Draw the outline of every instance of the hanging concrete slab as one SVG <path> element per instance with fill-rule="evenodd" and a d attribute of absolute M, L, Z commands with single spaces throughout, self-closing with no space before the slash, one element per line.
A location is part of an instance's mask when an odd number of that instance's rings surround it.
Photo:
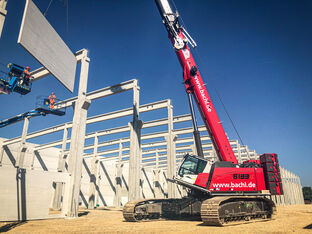
<path fill-rule="evenodd" d="M 18 39 L 18 43 L 23 47 L 57 79 L 71 92 L 73 92 L 77 60 L 72 52 L 36 6 L 31 0 L 26 0 L 25 8 Z"/>

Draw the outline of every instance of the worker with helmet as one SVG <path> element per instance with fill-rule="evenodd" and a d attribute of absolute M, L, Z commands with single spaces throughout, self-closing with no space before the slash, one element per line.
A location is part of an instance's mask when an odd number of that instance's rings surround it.
<path fill-rule="evenodd" d="M 24 70 L 23 81 L 22 79 L 21 85 L 25 85 L 29 86 L 30 80 L 31 79 L 30 70 L 29 72 L 30 68 L 28 65 Z"/>
<path fill-rule="evenodd" d="M 49 104 L 50 108 L 50 109 L 54 109 L 54 106 L 56 97 L 53 91 L 52 93 L 49 97 L 50 106 Z"/>

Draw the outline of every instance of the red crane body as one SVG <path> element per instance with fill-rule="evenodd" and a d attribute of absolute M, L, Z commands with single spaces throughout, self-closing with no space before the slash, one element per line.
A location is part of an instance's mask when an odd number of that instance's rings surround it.
<path fill-rule="evenodd" d="M 186 156 L 180 167 L 176 180 L 182 183 L 187 182 L 184 186 L 190 184 L 202 187 L 210 191 L 219 192 L 227 191 L 228 192 L 239 191 L 260 192 L 266 189 L 275 194 L 282 194 L 281 182 L 279 174 L 279 166 L 276 154 L 265 154 L 261 156 L 262 160 L 250 160 L 243 164 L 239 165 L 213 104 L 203 81 L 188 44 L 192 45 L 195 49 L 196 44 L 184 28 L 179 24 L 179 14 L 173 12 L 168 0 L 155 0 L 156 4 L 161 15 L 165 26 L 168 32 L 168 36 L 171 41 L 183 70 L 183 78 L 187 94 L 191 94 L 195 100 L 200 113 L 219 159 L 222 163 L 209 164 L 203 161 L 204 159 L 203 155 L 192 157 Z M 273 164 L 273 171 L 267 170 L 267 166 Z M 270 173 L 273 173 L 273 181 L 269 181 Z M 193 170 L 189 165 L 194 164 Z M 194 113 L 192 113 L 192 118 L 195 118 Z M 254 186 L 247 186 L 250 184 L 254 184 Z M 198 127 L 194 126 L 195 131 Z"/>

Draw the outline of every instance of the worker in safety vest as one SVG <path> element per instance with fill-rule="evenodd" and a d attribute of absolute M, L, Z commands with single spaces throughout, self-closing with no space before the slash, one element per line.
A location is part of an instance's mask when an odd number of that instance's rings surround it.
<path fill-rule="evenodd" d="M 50 109 L 54 109 L 54 106 L 56 97 L 53 91 L 52 93 L 49 97 L 50 107 Z"/>
<path fill-rule="evenodd" d="M 30 72 L 29 73 L 30 68 L 28 65 L 24 70 L 23 81 L 22 79 L 21 85 L 25 85 L 29 86 L 30 81 L 31 77 Z"/>

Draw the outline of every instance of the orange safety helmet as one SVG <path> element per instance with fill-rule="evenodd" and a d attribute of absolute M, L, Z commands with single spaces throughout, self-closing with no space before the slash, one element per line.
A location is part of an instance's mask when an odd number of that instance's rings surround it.
<path fill-rule="evenodd" d="M 54 95 L 54 92 L 52 92 L 52 95 Z"/>
<path fill-rule="evenodd" d="M 29 70 L 31 68 L 28 66 L 26 66 L 26 70 Z"/>

